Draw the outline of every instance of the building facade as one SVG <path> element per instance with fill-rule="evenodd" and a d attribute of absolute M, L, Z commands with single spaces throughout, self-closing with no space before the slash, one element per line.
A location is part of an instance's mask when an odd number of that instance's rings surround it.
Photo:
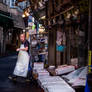
<path fill-rule="evenodd" d="M 24 22 L 22 18 L 23 10 L 18 8 L 18 7 L 15 6 L 15 4 L 16 0 L 0 0 L 0 55 L 4 55 L 6 52 L 11 50 L 11 48 L 12 47 L 12 49 L 15 49 L 16 47 L 16 45 L 19 35 L 21 32 L 25 27 Z M 12 46 L 9 46 L 11 45 L 11 44 L 12 42 Z"/>

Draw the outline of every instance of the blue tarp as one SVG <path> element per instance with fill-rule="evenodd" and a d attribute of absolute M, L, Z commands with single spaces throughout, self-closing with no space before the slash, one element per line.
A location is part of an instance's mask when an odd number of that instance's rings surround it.
<path fill-rule="evenodd" d="M 57 51 L 63 52 L 65 47 L 66 46 L 61 45 L 57 45 L 56 47 Z"/>
<path fill-rule="evenodd" d="M 85 89 L 85 92 L 91 92 L 90 89 L 89 85 L 88 84 L 88 77 L 87 77 Z"/>

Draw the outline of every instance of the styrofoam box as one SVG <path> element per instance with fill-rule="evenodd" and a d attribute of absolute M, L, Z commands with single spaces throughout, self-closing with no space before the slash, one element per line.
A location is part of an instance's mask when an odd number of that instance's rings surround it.
<path fill-rule="evenodd" d="M 53 84 L 58 82 L 62 82 L 64 80 L 58 76 L 54 76 L 56 77 L 49 77 L 44 79 L 38 80 L 40 81 L 40 85 L 43 89 L 43 85 L 45 85 L 51 83 Z"/>
<path fill-rule="evenodd" d="M 58 81 L 54 82 L 48 82 L 47 84 L 43 84 L 42 87 L 45 91 L 46 89 L 47 88 L 50 86 L 55 86 L 56 85 L 61 86 L 65 84 L 65 82 L 63 81 Z"/>
<path fill-rule="evenodd" d="M 39 77 L 39 79 L 38 79 L 42 88 L 43 88 L 45 92 L 62 92 L 60 91 L 65 92 L 75 92 L 75 90 L 70 87 L 61 77 L 57 76 L 47 76 L 49 77 L 46 76 L 44 77 Z"/>
<path fill-rule="evenodd" d="M 73 66 L 67 66 L 63 67 L 60 67 L 55 70 L 57 76 L 58 75 L 59 75 L 67 73 L 75 70 L 75 67 Z"/>
<path fill-rule="evenodd" d="M 78 86 L 86 86 L 86 79 L 82 79 L 78 78 L 75 82 L 75 83 L 72 84 L 73 87 Z"/>
<path fill-rule="evenodd" d="M 38 69 L 36 70 L 40 69 L 44 69 L 44 63 L 38 62 L 40 63 L 35 62 L 37 63 L 34 63 L 34 65 L 33 69 Z"/>
<path fill-rule="evenodd" d="M 54 77 L 49 77 L 41 79 L 39 80 L 42 82 L 48 81 L 59 80 L 59 81 L 62 80 L 59 76 L 52 76 Z"/>
<path fill-rule="evenodd" d="M 50 92 L 74 92 L 76 91 L 67 84 L 63 85 L 54 85 L 56 86 L 53 85 L 46 88 L 47 90 L 45 91 Z"/>
<path fill-rule="evenodd" d="M 38 83 L 41 87 L 41 81 L 39 81 L 46 78 L 50 78 L 52 76 L 39 76 L 37 82 L 38 80 Z"/>
<path fill-rule="evenodd" d="M 80 81 L 80 84 L 82 84 L 81 82 L 83 82 L 82 80 L 83 79 L 85 83 L 86 77 L 87 76 L 87 67 L 86 67 L 79 73 L 80 74 L 75 77 L 75 78 L 70 78 L 68 82 L 71 84 L 75 84 L 76 85 L 77 82 Z M 79 80 L 80 78 L 81 80 Z M 84 83 L 83 86 L 84 86 Z M 78 80 L 78 81 L 77 81 Z"/>
<path fill-rule="evenodd" d="M 78 75 L 79 77 L 79 75 L 85 67 L 82 67 L 66 75 L 64 75 L 61 77 L 68 79 L 68 80 L 76 78 Z"/>

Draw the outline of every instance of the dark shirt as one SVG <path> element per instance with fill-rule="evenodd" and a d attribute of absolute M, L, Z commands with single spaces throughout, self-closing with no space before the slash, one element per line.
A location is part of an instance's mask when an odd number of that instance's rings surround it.
<path fill-rule="evenodd" d="M 22 44 L 24 44 L 25 49 L 27 46 L 28 48 L 27 52 L 29 53 L 29 43 L 26 39 L 24 43 L 23 41 Z"/>

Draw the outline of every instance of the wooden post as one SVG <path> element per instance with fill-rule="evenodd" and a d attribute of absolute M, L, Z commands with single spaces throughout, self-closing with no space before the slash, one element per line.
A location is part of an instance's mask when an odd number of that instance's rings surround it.
<path fill-rule="evenodd" d="M 70 64 L 70 34 L 71 28 L 69 27 L 66 33 L 66 39 L 67 39 L 66 43 L 67 47 L 67 64 Z"/>
<path fill-rule="evenodd" d="M 1 49 L 0 47 L 1 51 L 0 49 L 1 52 L 0 53 L 2 56 L 3 50 L 3 28 L 1 26 L 0 30 L 1 38 L 0 36 L 1 40 L 0 38 L 1 42 L 0 41 L 1 45 Z"/>
<path fill-rule="evenodd" d="M 55 32 L 54 28 L 50 30 L 49 29 L 49 34 L 48 47 L 48 59 L 49 57 L 48 61 L 49 65 L 55 65 L 56 67 L 56 30 Z"/>

